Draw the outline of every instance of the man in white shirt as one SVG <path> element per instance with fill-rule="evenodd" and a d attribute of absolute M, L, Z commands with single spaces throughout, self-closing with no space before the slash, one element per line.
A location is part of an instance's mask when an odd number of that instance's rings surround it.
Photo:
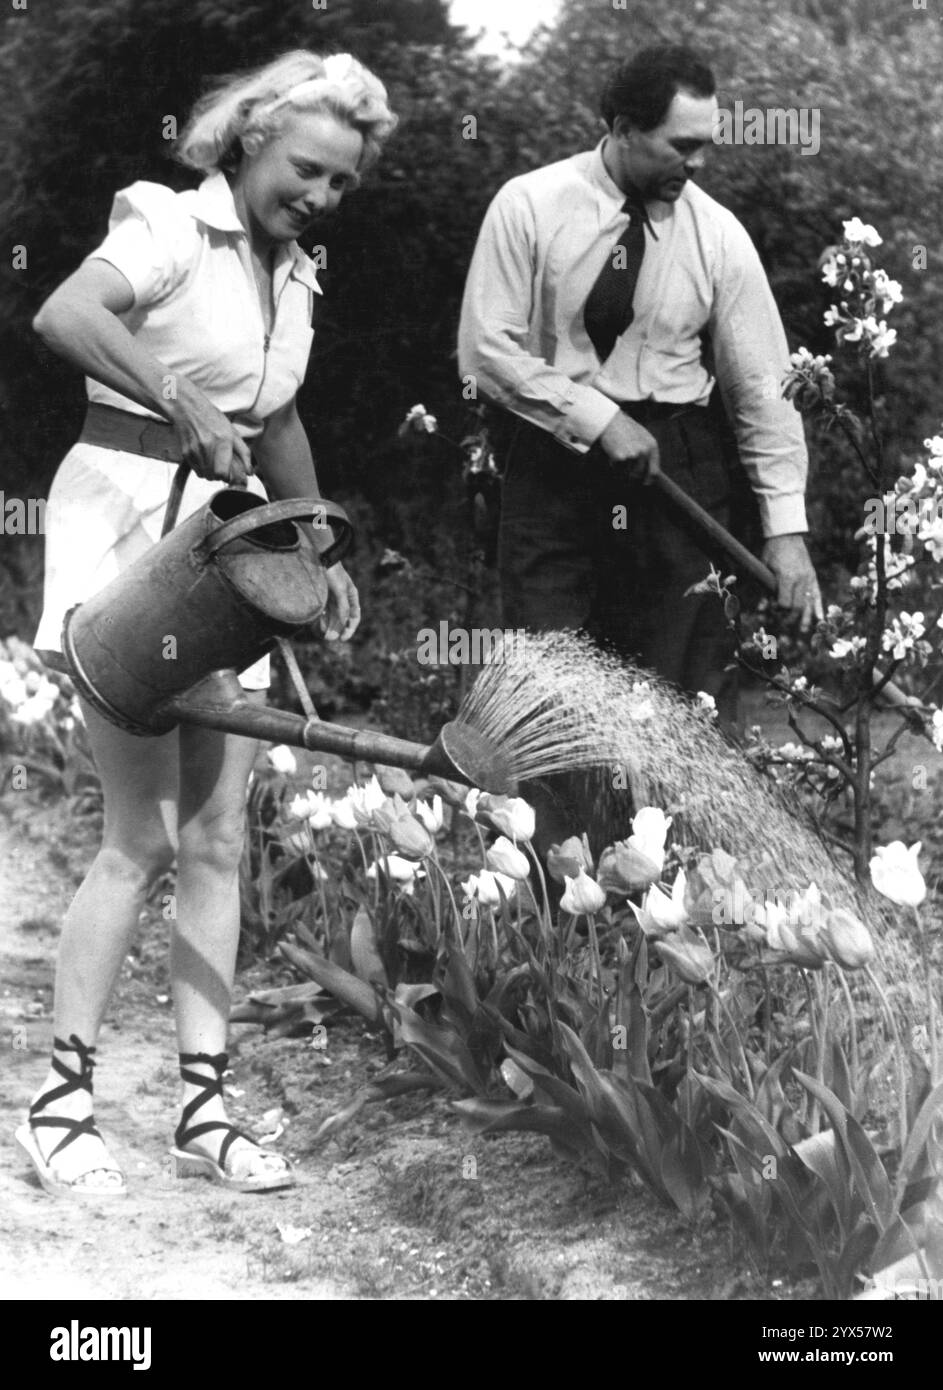
<path fill-rule="evenodd" d="M 707 574 L 709 553 L 701 537 L 660 492 L 643 484 L 662 469 L 726 526 L 731 521 L 731 429 L 759 508 L 765 541 L 762 557 L 779 578 L 779 601 L 807 628 L 822 612 L 820 594 L 804 539 L 807 456 L 801 418 L 779 391 L 790 357 L 782 324 L 757 252 L 738 219 L 689 181 L 700 168 L 715 125 L 714 78 L 702 59 L 686 48 L 666 45 L 644 50 L 619 68 L 603 93 L 602 110 L 609 132 L 597 148 L 513 179 L 499 190 L 486 214 L 468 276 L 459 333 L 459 371 L 475 379 L 479 394 L 514 416 L 507 453 L 499 553 L 505 625 L 515 628 L 584 628 L 689 691 L 713 694 L 725 723 L 736 721 L 736 685 L 729 671 L 731 640 L 715 596 L 684 597 L 686 588 Z"/>

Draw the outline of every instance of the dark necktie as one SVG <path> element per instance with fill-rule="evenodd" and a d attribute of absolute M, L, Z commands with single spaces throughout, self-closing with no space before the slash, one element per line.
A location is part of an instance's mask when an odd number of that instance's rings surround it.
<path fill-rule="evenodd" d="M 630 222 L 624 233 L 614 245 L 587 299 L 584 309 L 584 324 L 601 362 L 608 358 L 617 339 L 634 320 L 633 299 L 645 249 L 645 226 L 648 220 L 644 205 L 639 195 L 634 191 L 626 198 L 622 211 L 630 214 Z"/>

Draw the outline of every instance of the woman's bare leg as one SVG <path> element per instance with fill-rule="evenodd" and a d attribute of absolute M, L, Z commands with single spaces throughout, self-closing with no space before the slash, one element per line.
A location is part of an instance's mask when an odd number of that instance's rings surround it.
<path fill-rule="evenodd" d="M 104 794 L 103 842 L 64 919 L 57 962 L 54 1011 L 55 1038 L 68 1042 L 75 1034 L 87 1048 L 96 1044 L 101 1023 L 151 883 L 171 866 L 175 854 L 177 777 L 177 732 L 146 739 L 125 733 L 98 715 L 85 701 L 81 701 L 88 735 Z M 83 1134 L 59 1153 L 50 1165 L 63 1181 L 77 1180 L 79 1186 L 108 1187 L 100 1172 L 106 1155 L 102 1141 Z M 92 1096 L 79 1090 L 52 1103 L 43 1114 L 82 1119 L 92 1112 Z M 45 1126 L 34 1129 L 36 1142 L 47 1157 L 66 1134 L 66 1129 Z M 51 1068 L 36 1098 L 63 1084 L 63 1078 Z M 60 1061 L 73 1072 L 80 1069 L 76 1052 L 57 1052 Z"/>
<path fill-rule="evenodd" d="M 257 740 L 200 728 L 180 728 L 179 845 L 175 925 L 172 938 L 171 963 L 179 1052 L 215 1055 L 225 1052 L 240 923 L 238 871 L 244 843 L 246 786 L 258 749 Z M 242 1175 L 271 1167 L 284 1167 L 283 1161 L 245 1142 L 237 1140 L 226 1166 Z M 216 1157 L 225 1136 L 221 1129 L 188 1142 L 186 1150 Z M 192 1123 L 226 1120 L 222 1096 L 207 1098 Z M 183 1105 L 205 1094 L 200 1087 L 184 1082 Z M 204 1062 L 187 1068 L 212 1080 L 215 1070 Z M 264 705 L 265 691 L 245 693 L 247 699 Z"/>

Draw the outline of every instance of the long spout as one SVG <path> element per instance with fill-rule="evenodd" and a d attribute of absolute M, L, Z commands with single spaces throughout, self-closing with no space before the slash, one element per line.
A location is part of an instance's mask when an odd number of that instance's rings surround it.
<path fill-rule="evenodd" d="M 161 711 L 182 722 L 324 752 L 331 752 L 347 760 L 361 760 L 399 767 L 426 776 L 436 775 L 500 795 L 515 789 L 511 768 L 500 750 L 478 732 L 461 723 L 446 724 L 433 743 L 429 746 L 369 730 L 358 730 L 247 702 L 242 696 L 237 682 L 218 679 L 232 673 L 217 673 L 163 706 Z"/>

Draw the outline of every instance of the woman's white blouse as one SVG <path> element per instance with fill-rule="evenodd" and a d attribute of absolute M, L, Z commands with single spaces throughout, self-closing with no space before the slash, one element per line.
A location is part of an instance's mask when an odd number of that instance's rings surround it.
<path fill-rule="evenodd" d="M 313 336 L 311 324 L 315 294 L 320 294 L 314 264 L 294 241 L 277 247 L 274 271 L 275 316 L 271 337 L 267 339 L 246 233 L 236 213 L 232 192 L 223 172 L 208 175 L 198 189 L 177 193 L 162 185 L 140 181 L 115 194 L 107 237 L 89 258 L 105 259 L 125 276 L 134 294 L 134 306 L 121 318 L 138 342 L 169 368 L 168 377 L 179 371 L 199 387 L 248 440 L 261 432 L 265 419 L 292 400 L 304 378 Z M 101 383 L 86 378 L 88 399 L 143 415 L 152 413 Z M 173 380 L 166 382 L 168 399 L 172 399 Z"/>
<path fill-rule="evenodd" d="M 311 326 L 314 295 L 320 293 L 313 264 L 294 242 L 278 246 L 274 268 L 275 318 L 267 339 L 245 231 L 237 216 L 228 180 L 219 172 L 206 178 L 197 190 L 177 194 L 164 186 L 139 181 L 115 196 L 107 238 L 91 257 L 107 260 L 125 276 L 134 294 L 134 305 L 122 318 L 134 338 L 168 368 L 168 393 L 175 373 L 185 374 L 224 412 L 247 441 L 261 433 L 265 419 L 293 399 L 305 375 L 313 334 Z M 44 608 L 33 645 L 41 651 L 61 652 L 61 628 L 67 610 L 96 593 L 159 540 L 165 508 L 176 469 L 174 464 L 79 442 L 67 454 L 53 479 L 46 510 Z M 190 473 L 180 505 L 180 522 L 204 504 L 222 485 Z M 98 382 L 86 378 L 89 399 L 140 415 L 151 415 L 142 406 Z M 269 660 L 266 656 L 239 676 L 245 688 L 262 689 L 269 684 Z M 260 477 L 248 478 L 248 491 L 266 497 Z"/>

